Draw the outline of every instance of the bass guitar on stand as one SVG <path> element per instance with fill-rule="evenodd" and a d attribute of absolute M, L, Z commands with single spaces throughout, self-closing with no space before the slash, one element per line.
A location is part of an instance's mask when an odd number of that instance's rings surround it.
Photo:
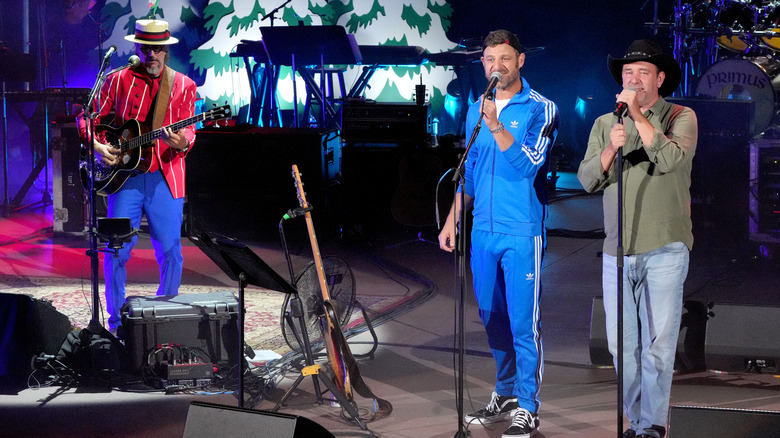
<path fill-rule="evenodd" d="M 95 130 L 95 137 L 119 150 L 117 165 L 107 167 L 99 158 L 94 157 L 94 188 L 98 194 L 103 196 L 117 192 L 131 175 L 147 172 L 152 162 L 154 141 L 162 136 L 163 129 L 170 128 L 173 132 L 204 121 L 224 119 L 231 115 L 230 105 L 224 105 L 158 129 L 145 132 L 138 120 L 129 120 L 120 127 L 116 128 L 106 125 L 96 125 Z M 84 150 L 83 157 L 79 164 L 81 181 L 83 186 L 86 190 L 90 190 L 92 175 L 90 168 L 89 157 L 92 153 Z"/>
<path fill-rule="evenodd" d="M 292 164 L 292 173 L 295 183 L 299 204 L 304 213 L 317 272 L 319 285 L 323 300 L 322 319 L 322 330 L 329 361 L 334 373 L 333 379 L 336 386 L 346 397 L 350 402 L 354 403 L 353 391 L 363 397 L 373 399 L 375 406 L 375 416 L 388 416 L 392 411 L 392 405 L 387 401 L 377 397 L 362 379 L 355 359 L 349 348 L 339 323 L 337 303 L 331 300 L 322 260 L 311 216 L 311 207 L 306 198 L 301 177 L 297 165 Z"/>

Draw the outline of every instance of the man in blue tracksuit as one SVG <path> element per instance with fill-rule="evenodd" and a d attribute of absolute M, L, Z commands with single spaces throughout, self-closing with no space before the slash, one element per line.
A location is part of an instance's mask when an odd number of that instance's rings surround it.
<path fill-rule="evenodd" d="M 497 366 L 496 386 L 489 404 L 484 408 L 465 416 L 465 420 L 487 423 L 513 418 L 503 437 L 530 437 L 538 428 L 539 391 L 543 367 L 542 339 L 540 330 L 541 270 L 545 246 L 546 188 L 547 158 L 557 134 L 559 117 L 556 105 L 533 90 L 520 75 L 525 59 L 524 50 L 515 35 L 505 30 L 495 30 L 484 40 L 482 62 L 488 79 L 500 72 L 500 79 L 495 90 L 495 101 L 482 97 L 470 107 L 466 122 L 468 139 L 482 116 L 481 129 L 467 156 L 462 198 L 457 196 L 439 236 L 440 247 L 448 252 L 455 249 L 456 228 L 462 203 L 466 212 L 473 205 L 471 264 L 474 288 L 481 319 L 487 331 L 489 345 Z"/>

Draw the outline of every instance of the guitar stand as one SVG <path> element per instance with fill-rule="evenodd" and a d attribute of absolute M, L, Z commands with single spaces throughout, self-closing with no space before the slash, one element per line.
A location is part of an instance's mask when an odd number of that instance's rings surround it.
<path fill-rule="evenodd" d="M 326 386 L 339 404 L 354 420 L 362 430 L 368 430 L 367 426 L 358 413 L 356 407 L 336 385 L 332 378 L 327 373 L 325 367 L 314 362 L 314 356 L 309 339 L 303 304 L 297 291 L 293 287 L 293 293 L 289 294 L 287 298 L 290 310 L 285 313 L 284 317 L 298 345 L 302 347 L 305 366 L 296 366 L 300 374 L 271 411 L 277 412 L 298 386 L 307 376 L 311 376 L 317 404 L 323 404 L 324 400 L 320 385 L 320 380 Z M 287 220 L 305 214 L 306 209 L 289 210 L 279 222 L 279 232 L 290 276 L 291 282 L 295 283 L 295 275 L 285 237 L 283 223 Z M 372 348 L 366 355 L 372 356 L 378 345 L 378 339 L 364 307 L 360 305 L 364 316 L 375 343 Z M 293 318 L 297 319 L 301 334 L 296 327 Z M 283 308 L 287 308 L 286 302 Z"/>
<path fill-rule="evenodd" d="M 271 411 L 277 412 L 298 386 L 306 377 L 312 376 L 316 397 L 317 404 L 322 404 L 325 400 L 319 385 L 320 381 L 324 384 L 335 398 L 336 402 L 349 414 L 362 430 L 368 429 L 364 421 L 360 417 L 355 406 L 337 386 L 323 365 L 314 363 L 313 354 L 308 337 L 304 316 L 303 307 L 299 296 L 296 292 L 292 297 L 290 304 L 291 312 L 285 313 L 285 318 L 298 344 L 303 347 L 303 352 L 305 360 L 305 366 L 296 367 L 301 373 Z M 298 319 L 303 337 L 298 331 L 293 323 L 293 316 Z"/>

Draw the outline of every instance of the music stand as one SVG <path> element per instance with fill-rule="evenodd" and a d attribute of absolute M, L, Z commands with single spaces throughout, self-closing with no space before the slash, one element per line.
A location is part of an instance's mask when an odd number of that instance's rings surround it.
<path fill-rule="evenodd" d="M 259 287 L 297 295 L 297 291 L 249 248 L 236 240 L 223 236 L 217 236 L 213 237 L 206 233 L 202 233 L 198 235 L 190 235 L 189 239 L 202 251 L 224 272 L 233 280 L 238 282 L 238 298 L 239 352 L 238 356 L 239 368 L 239 407 L 243 409 L 244 401 L 244 387 L 243 383 L 244 365 L 244 287 L 249 284 Z"/>
<path fill-rule="evenodd" d="M 324 69 L 326 64 L 335 64 L 340 65 L 355 64 L 360 56 L 358 47 L 352 44 L 343 26 L 333 25 L 329 26 L 285 26 L 279 27 L 261 26 L 262 41 L 270 63 L 275 66 L 291 66 L 293 74 L 293 108 L 295 127 L 298 127 L 297 94 L 295 84 L 295 72 L 299 74 L 305 82 L 307 87 L 321 105 L 323 109 L 323 125 L 327 125 L 325 117 L 340 127 L 335 121 L 337 116 L 335 109 L 326 101 L 324 87 L 326 82 Z M 316 65 L 321 69 L 321 78 L 319 88 L 305 66 Z M 275 72 L 274 85 L 278 77 L 278 68 Z"/>
<path fill-rule="evenodd" d="M 204 232 L 187 237 L 233 280 L 238 282 L 239 288 L 239 310 L 238 314 L 239 334 L 239 408 L 243 408 L 244 402 L 244 387 L 243 383 L 244 365 L 244 287 L 249 284 L 268 289 L 275 290 L 291 295 L 296 304 L 291 307 L 299 309 L 298 315 L 300 327 L 303 331 L 303 340 L 299 339 L 299 344 L 304 346 L 304 354 L 307 367 L 315 365 L 309 342 L 299 296 L 297 290 L 268 265 L 248 247 L 237 240 L 226 236 L 213 235 Z M 356 409 L 330 378 L 326 377 L 318 380 L 319 374 L 312 374 L 318 402 L 322 401 L 318 382 L 322 381 L 336 398 L 343 408 L 349 413 L 362 429 L 368 429 L 360 419 Z M 302 381 L 306 374 L 302 373 L 290 389 L 276 406 L 275 412 L 291 393 L 294 388 Z M 287 324 L 295 330 L 290 315 Z"/>

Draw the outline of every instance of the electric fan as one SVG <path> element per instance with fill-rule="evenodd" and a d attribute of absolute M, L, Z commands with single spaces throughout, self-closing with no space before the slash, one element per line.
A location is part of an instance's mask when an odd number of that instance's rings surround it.
<path fill-rule="evenodd" d="M 336 303 L 336 309 L 338 313 L 338 322 L 343 330 L 349 320 L 355 303 L 355 281 L 354 276 L 346 261 L 338 257 L 332 256 L 322 257 L 323 269 L 331 301 Z M 323 299 L 316 266 L 312 261 L 297 277 L 295 285 L 301 300 L 304 314 L 304 319 L 309 340 L 312 347 L 323 342 L 323 335 L 320 316 L 323 312 Z M 291 311 L 289 294 L 283 304 L 281 315 L 281 328 L 284 339 L 293 350 L 302 350 L 295 336 L 294 328 L 290 327 L 285 315 Z M 297 318 L 293 318 L 293 323 L 297 322 Z M 298 336 L 304 336 L 301 332 Z"/>

